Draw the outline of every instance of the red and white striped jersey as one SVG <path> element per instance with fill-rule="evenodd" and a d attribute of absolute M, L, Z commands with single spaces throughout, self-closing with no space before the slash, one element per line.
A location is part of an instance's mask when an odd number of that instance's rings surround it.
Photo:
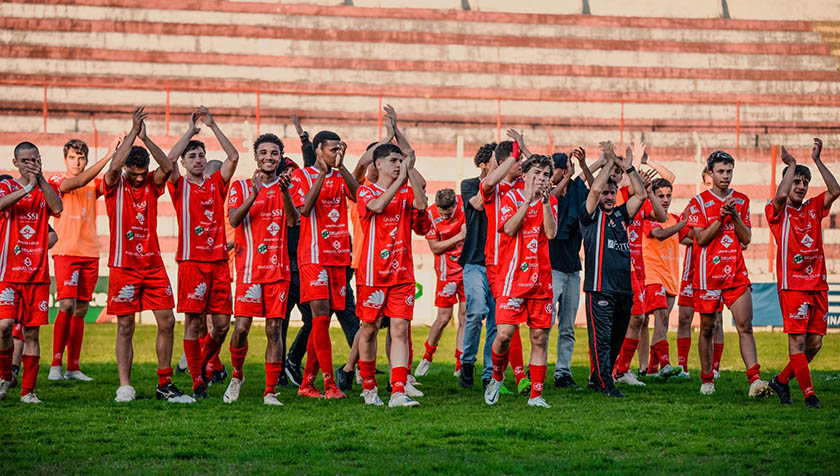
<path fill-rule="evenodd" d="M 51 212 L 40 187 L 36 186 L 33 190 L 10 207 L 0 214 L 0 236 L 2 240 L 2 249 L 0 249 L 0 281 L 19 283 L 49 283 L 48 246 L 48 220 L 50 216 L 58 216 Z M 24 187 L 15 179 L 0 181 L 0 196 L 4 196 Z M 58 192 L 57 187 L 50 185 Z"/>
<path fill-rule="evenodd" d="M 140 269 L 151 269 L 163 266 L 157 232 L 158 199 L 164 192 L 164 185 L 157 185 L 154 180 L 154 172 L 149 172 L 140 187 L 133 187 L 122 174 L 116 184 L 109 186 L 104 181 L 106 210 L 109 218 L 110 246 L 109 255 L 109 267 Z"/>
<path fill-rule="evenodd" d="M 176 255 L 176 261 L 224 261 L 228 259 L 227 247 L 224 224 L 225 220 L 224 200 L 227 193 L 227 185 L 222 178 L 221 172 L 217 171 L 198 184 L 191 182 L 181 175 L 175 185 L 168 181 L 168 188 L 175 208 L 178 225 L 178 243 Z"/>
<path fill-rule="evenodd" d="M 798 209 L 788 205 L 776 212 L 772 202 L 766 206 L 765 211 L 771 231 L 777 245 L 776 263 L 778 288 L 783 290 L 818 291 L 828 290 L 822 231 L 822 220 L 831 210 L 824 207 L 825 192 L 804 202 Z"/>
<path fill-rule="evenodd" d="M 350 194 L 339 171 L 331 169 L 325 178 L 318 197 L 308 216 L 301 215 L 300 238 L 297 251 L 299 266 L 312 263 L 328 266 L 348 266 L 351 262 L 351 247 L 347 211 L 347 198 Z M 290 191 L 296 207 L 304 206 L 304 198 L 321 172 L 316 167 L 307 167 L 302 169 L 296 169 L 291 175 L 292 187 Z"/>
<path fill-rule="evenodd" d="M 284 205 L 284 198 L 278 179 L 271 183 L 263 185 L 247 214 L 235 231 L 235 260 L 237 281 L 241 283 L 268 283 L 291 280 L 287 244 L 287 226 Z M 228 203 L 229 212 L 241 206 L 252 193 L 252 179 L 238 181 L 231 186 Z"/>
<path fill-rule="evenodd" d="M 458 234 L 465 223 L 464 205 L 461 196 L 458 194 L 453 216 L 446 220 L 442 219 L 436 205 L 432 204 L 427 210 L 427 215 L 431 224 L 430 230 L 426 234 L 426 240 L 447 240 Z M 442 254 L 435 256 L 435 270 L 439 281 L 458 281 L 462 279 L 463 269 L 458 263 L 463 247 L 463 240 Z"/>

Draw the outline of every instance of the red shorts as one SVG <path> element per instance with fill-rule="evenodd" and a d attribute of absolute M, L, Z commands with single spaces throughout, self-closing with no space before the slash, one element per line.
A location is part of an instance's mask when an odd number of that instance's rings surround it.
<path fill-rule="evenodd" d="M 784 332 L 788 334 L 808 334 L 825 335 L 827 329 L 828 295 L 827 291 L 810 291 L 779 290 L 779 298 L 784 324 Z"/>
<path fill-rule="evenodd" d="M 56 255 L 52 257 L 54 262 L 57 299 L 74 299 L 88 303 L 91 299 L 98 279 L 99 263 L 99 258 Z"/>
<path fill-rule="evenodd" d="M 313 263 L 299 266 L 301 304 L 316 300 L 330 300 L 330 310 L 344 310 L 346 305 L 346 296 L 347 272 L 345 266 L 325 266 Z"/>
<path fill-rule="evenodd" d="M 551 328 L 551 322 L 554 309 L 550 298 L 540 299 L 514 298 L 510 297 L 503 297 L 497 300 L 496 309 L 496 324 L 505 324 L 516 325 L 526 323 L 530 328 L 543 329 L 547 329 Z"/>
<path fill-rule="evenodd" d="M 46 326 L 49 322 L 49 300 L 50 288 L 49 283 L 22 283 L 0 282 L 0 319 L 12 319 L 26 327 Z"/>
<path fill-rule="evenodd" d="M 645 293 L 645 313 L 648 314 L 657 309 L 668 309 L 668 304 L 667 300 L 668 296 L 663 284 L 650 284 L 646 286 Z"/>
<path fill-rule="evenodd" d="M 178 265 L 178 290 L 177 313 L 205 313 L 227 315 L 232 313 L 231 279 L 228 261 L 203 262 L 197 261 L 180 261 Z"/>
<path fill-rule="evenodd" d="M 631 279 L 631 285 L 633 292 L 633 302 L 631 311 L 631 315 L 642 315 L 646 313 L 645 294 L 645 288 L 636 278 L 634 274 Z"/>
<path fill-rule="evenodd" d="M 237 283 L 236 287 L 234 311 L 236 316 L 272 318 L 285 318 L 286 314 L 290 281 L 278 281 L 271 283 Z"/>
<path fill-rule="evenodd" d="M 749 289 L 751 289 L 751 285 L 743 285 L 735 287 L 719 290 L 696 290 L 694 294 L 694 311 L 703 314 L 712 314 L 722 311 L 724 303 L 728 308 Z"/>
<path fill-rule="evenodd" d="M 25 339 L 23 332 L 23 327 L 20 323 L 16 323 L 13 327 L 12 336 L 13 334 L 13 339 L 24 341 Z"/>
<path fill-rule="evenodd" d="M 360 320 L 370 323 L 383 316 L 411 321 L 413 317 L 413 313 L 415 294 L 415 285 L 409 282 L 388 287 L 377 287 L 357 285 L 357 313 Z"/>
<path fill-rule="evenodd" d="M 496 283 L 496 276 L 495 267 L 491 266 L 486 266 L 486 272 L 492 296 L 496 299 L 499 297 L 499 293 L 497 292 Z"/>
<path fill-rule="evenodd" d="M 119 316 L 132 315 L 143 310 L 158 310 L 173 309 L 175 304 L 169 279 L 163 267 L 146 270 L 138 270 L 126 268 L 112 267 L 110 270 L 108 296 L 107 313 Z"/>
<path fill-rule="evenodd" d="M 681 281 L 680 290 L 677 304 L 681 306 L 694 308 L 694 293 L 693 288 L 690 281 Z"/>
<path fill-rule="evenodd" d="M 458 280 L 453 280 L 445 281 L 437 280 L 434 306 L 441 308 L 447 308 L 452 307 L 458 302 L 465 302 L 464 284 L 462 279 Z"/>

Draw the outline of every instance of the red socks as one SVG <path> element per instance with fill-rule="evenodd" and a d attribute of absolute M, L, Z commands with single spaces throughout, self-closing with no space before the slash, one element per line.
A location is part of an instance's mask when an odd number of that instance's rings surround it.
<path fill-rule="evenodd" d="M 314 326 L 307 343 L 307 358 L 302 379 L 303 380 L 302 385 L 313 385 L 320 368 L 316 348 L 315 339 L 313 338 L 314 332 Z"/>
<path fill-rule="evenodd" d="M 375 360 L 371 361 L 367 361 L 359 360 L 358 363 L 359 367 L 360 375 L 363 381 L 363 390 L 371 390 L 376 389 L 377 385 L 375 377 Z"/>
<path fill-rule="evenodd" d="M 746 375 L 749 380 L 750 384 L 751 383 L 760 378 L 760 366 L 761 365 L 757 364 L 747 369 Z"/>
<path fill-rule="evenodd" d="M 505 372 L 508 362 L 508 354 L 498 354 L 491 349 L 492 360 L 493 364 L 493 372 L 492 376 L 494 380 L 499 381 L 503 381 Z"/>
<path fill-rule="evenodd" d="M 649 345 L 649 363 L 646 372 L 649 375 L 655 374 L 657 371 L 659 366 L 659 362 L 656 345 Z M 641 354 L 640 357 L 641 360 Z"/>
<path fill-rule="evenodd" d="M 248 350 L 248 346 L 246 345 L 241 348 L 236 348 L 231 344 L 230 348 L 232 369 L 232 378 L 236 378 L 241 380 L 243 378 L 243 374 L 242 370 L 244 363 Z"/>
<path fill-rule="evenodd" d="M 173 373 L 172 367 L 164 369 L 157 369 L 158 381 L 158 386 L 164 386 L 170 383 Z"/>
<path fill-rule="evenodd" d="M 216 370 L 215 365 L 215 360 L 218 360 L 218 354 L 221 347 L 222 343 L 217 341 L 208 334 L 199 340 L 201 347 L 201 363 L 208 363 L 207 367 Z M 220 368 L 217 370 L 221 370 L 221 366 Z"/>
<path fill-rule="evenodd" d="M 615 370 L 616 374 L 624 374 L 629 370 L 634 354 L 635 354 L 639 344 L 639 339 L 635 339 L 625 338 L 622 345 L 619 356 L 617 360 Z"/>
<path fill-rule="evenodd" d="M 53 359 L 51 365 L 54 366 L 61 366 L 63 354 L 69 337 L 72 314 L 59 310 L 54 324 L 53 347 Z"/>
<path fill-rule="evenodd" d="M 438 347 L 430 344 L 427 340 L 424 344 L 425 348 L 425 352 L 423 358 L 425 360 L 432 362 L 435 353 Z M 458 358 L 458 354 L 456 350 L 456 359 Z"/>
<path fill-rule="evenodd" d="M 663 340 L 654 344 L 659 361 L 659 367 L 665 367 L 666 365 L 670 365 L 669 344 L 667 340 Z"/>
<path fill-rule="evenodd" d="M 193 384 L 193 390 L 205 382 L 203 382 L 202 373 L 201 346 L 198 339 L 185 339 L 183 341 L 183 346 L 187 361 L 188 367 Z"/>
<path fill-rule="evenodd" d="M 514 372 L 515 380 L 518 385 L 521 380 L 526 377 L 524 370 L 523 348 L 519 329 L 520 328 L 516 327 L 510 343 L 508 355 L 508 359 Z"/>
<path fill-rule="evenodd" d="M 22 358 L 23 373 L 21 387 L 21 397 L 34 391 L 40 366 L 39 363 L 40 356 L 36 355 L 23 355 Z"/>
<path fill-rule="evenodd" d="M 461 369 L 461 363 L 460 359 L 463 352 L 460 350 L 456 348 L 455 352 L 455 356 L 456 364 L 455 370 L 458 371 Z"/>
<path fill-rule="evenodd" d="M 67 371 L 76 371 L 80 370 L 79 363 L 82 344 L 84 334 L 85 322 L 84 316 L 80 317 L 71 317 L 70 324 L 69 338 L 67 344 L 67 351 L 68 355 L 67 362 Z"/>
<path fill-rule="evenodd" d="M 7 381 L 11 381 L 13 377 L 12 362 L 13 359 L 14 345 L 11 345 L 9 348 L 0 350 L 0 379 Z"/>
<path fill-rule="evenodd" d="M 797 380 L 801 390 L 805 398 L 815 394 L 813 387 L 809 368 L 808 361 L 804 353 L 799 353 L 795 354 L 789 354 L 790 361 L 790 365 Z"/>
<path fill-rule="evenodd" d="M 794 370 L 790 361 L 778 376 L 777 375 L 777 380 L 781 383 L 787 385 L 794 377 Z"/>
<path fill-rule="evenodd" d="M 531 381 L 532 381 L 530 398 L 540 397 L 542 394 L 545 379 L 546 375 L 546 365 L 536 365 L 532 363 L 529 368 L 531 373 Z"/>
<path fill-rule="evenodd" d="M 691 346 L 691 337 L 686 337 L 682 338 L 677 338 L 678 358 L 678 365 L 682 366 L 684 371 L 688 372 L 687 361 Z"/>
<path fill-rule="evenodd" d="M 720 366 L 724 347 L 724 343 L 717 344 L 719 343 L 713 343 L 713 370 L 720 370 Z"/>
<path fill-rule="evenodd" d="M 391 371 L 391 376 L 392 394 L 397 393 L 405 393 L 405 386 L 407 379 L 408 371 L 408 367 L 393 367 Z"/>
<path fill-rule="evenodd" d="M 325 389 L 328 387 L 336 387 L 333 375 L 331 343 L 329 333 L 329 327 L 330 319 L 329 315 L 314 316 L 312 332 L 310 335 L 310 341 L 314 341 L 314 346 L 317 357 L 317 360 L 323 374 L 324 384 Z"/>
<path fill-rule="evenodd" d="M 272 393 L 276 393 L 275 389 L 282 371 L 282 361 L 278 362 L 265 362 L 265 389 L 264 396 Z"/>
<path fill-rule="evenodd" d="M 700 373 L 702 383 L 713 383 L 714 381 L 714 373 L 713 371 L 708 373 L 709 374 L 704 374 L 701 370 L 701 375 Z"/>

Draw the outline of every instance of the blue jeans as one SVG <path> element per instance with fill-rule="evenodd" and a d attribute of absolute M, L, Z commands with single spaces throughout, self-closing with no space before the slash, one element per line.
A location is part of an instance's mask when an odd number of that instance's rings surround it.
<path fill-rule="evenodd" d="M 462 364 L 475 364 L 479 347 L 482 323 L 486 318 L 486 328 L 483 358 L 484 369 L 482 375 L 482 380 L 492 378 L 492 361 L 491 348 L 496 335 L 495 312 L 495 302 L 491 292 L 485 266 L 467 264 L 463 270 L 464 289 L 466 296 L 466 320 L 464 333 L 463 352 L 461 359 Z"/>
<path fill-rule="evenodd" d="M 575 340 L 574 327 L 575 319 L 580 299 L 580 287 L 581 283 L 580 272 L 566 273 L 552 269 L 553 301 L 556 311 L 555 316 L 558 324 L 557 357 L 554 374 L 555 378 L 566 376 L 571 377 L 570 367 Z"/>

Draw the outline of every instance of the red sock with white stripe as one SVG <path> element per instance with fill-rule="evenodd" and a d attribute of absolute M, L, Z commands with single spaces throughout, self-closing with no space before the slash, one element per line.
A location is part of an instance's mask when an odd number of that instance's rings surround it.
<path fill-rule="evenodd" d="M 667 339 L 656 343 L 657 349 L 657 353 L 659 360 L 660 367 L 664 368 L 666 365 L 670 365 L 669 346 Z"/>
<path fill-rule="evenodd" d="M 193 389 L 197 388 L 203 383 L 202 370 L 201 347 L 198 339 L 189 339 L 183 338 L 183 346 L 187 361 L 187 365 L 189 370 L 192 381 Z"/>
<path fill-rule="evenodd" d="M 22 360 L 23 374 L 21 382 L 21 396 L 23 396 L 34 391 L 36 384 L 40 366 L 39 363 L 40 355 L 23 355 Z"/>
<path fill-rule="evenodd" d="M 724 343 L 713 343 L 713 370 L 718 370 L 719 372 L 724 348 Z"/>
<path fill-rule="evenodd" d="M 407 379 L 408 371 L 407 367 L 402 366 L 400 367 L 393 367 L 391 371 L 391 376 L 392 394 L 397 393 L 404 393 Z"/>
<path fill-rule="evenodd" d="M 624 338 L 622 345 L 616 364 L 616 374 L 620 375 L 626 373 L 630 368 L 633 356 L 634 356 L 638 347 L 639 339 Z"/>
<path fill-rule="evenodd" d="M 235 348 L 232 343 L 230 347 L 232 370 L 232 378 L 243 379 L 243 367 L 244 363 L 248 350 L 248 344 L 240 348 Z"/>
<path fill-rule="evenodd" d="M 746 375 L 750 383 L 751 384 L 760 378 L 760 366 L 761 365 L 757 364 L 747 369 Z"/>
<path fill-rule="evenodd" d="M 376 369 L 375 368 L 375 360 L 367 361 L 359 360 L 358 362 L 360 375 L 363 381 L 363 390 L 372 390 L 377 388 L 377 384 L 375 376 Z"/>
<path fill-rule="evenodd" d="M 493 350 L 491 348 L 491 352 L 493 367 L 493 371 L 492 376 L 494 380 L 499 381 L 503 381 L 506 368 L 508 364 L 508 353 L 498 354 Z"/>
<path fill-rule="evenodd" d="M 68 343 L 67 344 L 67 371 L 80 371 L 80 355 L 84 333 L 85 323 L 84 316 L 80 317 L 75 316 L 71 318 Z"/>
<path fill-rule="evenodd" d="M 546 365 L 536 365 L 532 363 L 529 367 L 531 374 L 531 381 L 532 381 L 530 398 L 536 398 L 541 396 L 543 389 L 546 376 Z"/>
<path fill-rule="evenodd" d="M 455 361 L 456 359 L 455 369 L 456 371 L 460 371 L 461 367 L 461 363 L 460 359 L 463 353 L 460 349 L 456 349 L 455 352 Z"/>
<path fill-rule="evenodd" d="M 337 387 L 333 375 L 331 343 L 329 333 L 330 315 L 323 315 L 313 317 L 313 326 L 310 340 L 314 340 L 315 353 L 323 375 L 324 384 L 324 388 L 331 387 Z"/>
<path fill-rule="evenodd" d="M 790 363 L 801 390 L 805 398 L 815 394 L 812 382 L 807 358 L 804 353 L 798 353 L 796 354 L 789 354 Z"/>
<path fill-rule="evenodd" d="M 66 347 L 68 338 L 69 338 L 71 313 L 66 312 L 59 310 L 56 317 L 53 330 L 53 357 L 51 366 L 62 366 L 62 360 L 65 347 Z"/>
<path fill-rule="evenodd" d="M 511 340 L 508 355 L 508 360 L 514 373 L 516 383 L 518 385 L 521 380 L 526 377 L 524 369 L 524 365 L 523 350 L 519 327 L 516 327 Z"/>
<path fill-rule="evenodd" d="M 682 366 L 684 371 L 688 373 L 687 361 L 691 346 L 691 337 L 685 337 L 681 338 L 677 338 L 678 358 L 678 365 Z"/>
<path fill-rule="evenodd" d="M 277 362 L 265 362 L 265 387 L 264 396 L 275 392 L 275 388 L 278 382 L 282 369 L 282 361 Z"/>

